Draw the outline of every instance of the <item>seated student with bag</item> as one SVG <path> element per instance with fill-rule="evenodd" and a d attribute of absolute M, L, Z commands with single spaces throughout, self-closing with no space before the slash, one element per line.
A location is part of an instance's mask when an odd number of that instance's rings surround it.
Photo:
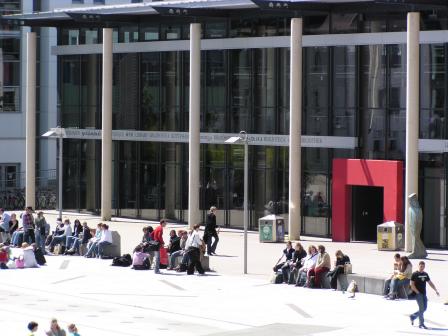
<path fill-rule="evenodd" d="M 350 258 L 346 255 L 343 254 L 341 250 L 337 250 L 335 254 L 336 257 L 334 269 L 327 273 L 327 276 L 330 277 L 330 285 L 332 289 L 336 290 L 337 288 L 337 281 L 340 274 L 344 274 L 346 265 L 350 263 Z"/>
<path fill-rule="evenodd" d="M 296 286 L 303 286 L 306 284 L 307 276 L 308 272 L 315 267 L 316 261 L 317 263 L 318 253 L 317 249 L 314 245 L 310 245 L 308 248 L 308 253 L 306 257 L 302 259 L 302 267 L 299 269 L 297 277 Z"/>
<path fill-rule="evenodd" d="M 409 287 L 412 275 L 412 265 L 407 256 L 400 256 L 400 262 L 398 266 L 398 273 L 394 275 L 391 281 L 389 295 L 388 293 L 387 299 L 394 300 L 398 298 L 398 290 L 400 286 Z"/>
<path fill-rule="evenodd" d="M 133 269 L 138 270 L 149 270 L 150 268 L 149 254 L 144 252 L 143 251 L 143 247 L 139 244 L 135 249 L 133 254 L 132 267 Z"/>
<path fill-rule="evenodd" d="M 295 251 L 294 251 L 292 260 L 286 262 L 284 266 L 282 267 L 283 279 L 284 282 L 290 284 L 295 284 L 295 276 L 297 276 L 298 269 L 302 266 L 301 261 L 305 258 L 307 254 L 303 247 L 298 241 L 295 246 Z"/>
<path fill-rule="evenodd" d="M 294 251 L 295 251 L 290 240 L 286 244 L 286 248 L 282 251 L 282 255 L 278 260 L 274 267 L 273 266 L 273 270 L 275 273 L 283 267 L 287 262 L 292 260 Z M 283 262 L 281 262 L 284 257 L 285 257 L 285 261 Z"/>

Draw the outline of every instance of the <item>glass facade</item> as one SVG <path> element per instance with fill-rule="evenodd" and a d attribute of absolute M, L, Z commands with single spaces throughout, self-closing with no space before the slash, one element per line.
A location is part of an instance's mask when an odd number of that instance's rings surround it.
<path fill-rule="evenodd" d="M 331 236 L 331 207 L 332 159 L 337 158 L 405 160 L 406 76 L 406 46 L 401 44 L 378 44 L 372 45 L 321 47 L 305 47 L 303 53 L 303 106 L 302 131 L 303 135 L 357 137 L 360 145 L 355 149 L 302 148 L 302 233 L 326 237 Z M 201 132 L 220 133 L 237 133 L 241 130 L 256 134 L 289 134 L 289 48 L 261 48 L 201 51 Z M 189 53 L 185 51 L 165 51 L 114 55 L 113 92 L 113 128 L 152 131 L 188 131 Z M 113 166 L 113 208 L 116 215 L 154 219 L 164 217 L 185 222 L 188 211 L 188 145 L 183 143 L 168 143 L 123 141 L 114 143 Z M 243 147 L 204 143 L 201 147 L 201 171 L 200 204 L 204 217 L 211 204 L 220 208 L 218 221 L 226 226 L 241 227 L 243 222 Z M 59 55 L 59 105 L 63 127 L 101 128 L 101 55 Z M 271 213 L 288 214 L 288 147 L 249 146 L 250 228 L 256 228 L 258 218 Z M 426 44 L 421 46 L 421 93 L 420 138 L 446 139 L 446 94 L 448 90 L 446 56 L 448 44 Z M 66 189 L 65 208 L 99 211 L 100 141 L 68 140 L 64 152 Z M 442 245 L 440 235 L 444 234 L 446 199 L 446 154 L 422 154 L 420 158 L 420 177 L 425 221 L 438 223 L 425 227 L 424 240 L 429 245 Z M 314 34 L 401 31 L 406 29 L 405 16 L 334 15 L 328 16 L 313 16 L 304 20 L 305 34 Z M 208 38 L 289 35 L 289 18 L 264 19 L 217 21 L 204 24 L 203 37 Z M 117 42 L 187 39 L 189 33 L 187 24 L 170 24 L 125 26 L 117 30 Z M 100 43 L 101 35 L 90 31 L 60 29 L 59 44 L 89 43 L 87 37 Z M 423 29 L 429 28 L 429 17 L 423 16 Z"/>

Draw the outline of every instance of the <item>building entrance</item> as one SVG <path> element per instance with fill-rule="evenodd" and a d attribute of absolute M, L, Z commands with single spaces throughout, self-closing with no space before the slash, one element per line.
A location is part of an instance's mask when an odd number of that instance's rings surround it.
<path fill-rule="evenodd" d="M 383 214 L 383 209 L 384 187 L 359 186 L 352 186 L 352 213 L 351 236 L 352 241 L 376 241 L 376 227 L 383 222 L 384 215 Z"/>

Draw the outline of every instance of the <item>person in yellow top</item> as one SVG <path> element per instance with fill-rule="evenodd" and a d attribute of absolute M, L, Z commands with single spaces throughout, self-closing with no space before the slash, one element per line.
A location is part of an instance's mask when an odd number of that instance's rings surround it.
<path fill-rule="evenodd" d="M 400 261 L 398 267 L 398 272 L 394 276 L 391 281 L 390 289 L 387 299 L 394 300 L 398 298 L 398 289 L 403 285 L 406 289 L 409 285 L 412 274 L 412 265 L 407 256 L 401 256 Z"/>
<path fill-rule="evenodd" d="M 331 263 L 330 255 L 325 251 L 325 247 L 322 245 L 318 245 L 318 252 L 319 252 L 316 264 L 314 268 L 308 271 L 308 277 L 307 281 L 308 287 L 312 286 L 311 278 L 314 277 L 314 287 L 318 288 L 322 288 L 322 279 L 330 269 Z"/>

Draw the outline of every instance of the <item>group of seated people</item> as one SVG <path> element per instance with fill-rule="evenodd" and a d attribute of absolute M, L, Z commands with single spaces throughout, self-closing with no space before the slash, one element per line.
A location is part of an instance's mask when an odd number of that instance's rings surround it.
<path fill-rule="evenodd" d="M 132 268 L 138 270 L 148 270 L 154 264 L 154 269 L 157 273 L 158 269 L 154 263 L 154 259 L 156 253 L 160 253 L 159 267 L 169 270 L 175 270 L 179 272 L 186 272 L 193 275 L 195 266 L 200 274 L 205 273 L 200 263 L 200 255 L 195 254 L 198 243 L 202 244 L 202 240 L 199 235 L 199 225 L 195 225 L 193 229 L 189 232 L 182 229 L 176 230 L 170 230 L 169 237 L 169 242 L 166 246 L 155 244 L 156 238 L 154 235 L 154 230 L 152 226 L 144 226 L 142 241 L 134 248 L 132 259 Z"/>
<path fill-rule="evenodd" d="M 14 247 L 5 243 L 0 243 L 0 269 L 18 269 L 38 267 L 40 265 L 44 265 L 46 261 L 42 251 L 40 249 L 35 243 L 30 245 L 24 241 L 20 248 Z"/>
<path fill-rule="evenodd" d="M 344 274 L 344 268 L 350 263 L 350 259 L 347 255 L 343 254 L 341 250 L 336 251 L 335 256 L 336 258 L 333 269 L 331 271 L 331 260 L 330 256 L 326 251 L 324 245 L 310 245 L 306 252 L 301 243 L 297 242 L 294 249 L 292 243 L 288 241 L 281 257 L 273 269 L 275 273 L 281 271 L 284 283 L 293 284 L 304 287 L 315 288 L 320 288 L 324 287 L 324 277 L 328 277 L 332 289 L 337 289 L 337 282 L 339 274 Z M 285 261 L 281 262 L 284 257 Z"/>

